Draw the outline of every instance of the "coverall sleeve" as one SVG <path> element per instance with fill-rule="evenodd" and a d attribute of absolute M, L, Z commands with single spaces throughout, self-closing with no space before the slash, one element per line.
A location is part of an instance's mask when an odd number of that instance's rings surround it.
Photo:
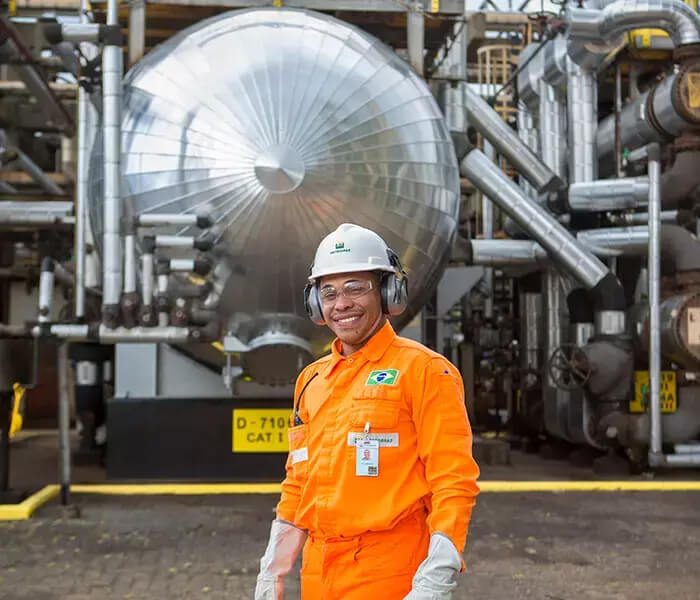
<path fill-rule="evenodd" d="M 458 371 L 443 357 L 430 358 L 422 376 L 422 395 L 414 397 L 413 407 L 414 419 L 417 432 L 419 457 L 425 466 L 425 474 L 431 493 L 429 505 L 428 525 L 430 533 L 440 532 L 450 537 L 459 552 L 463 551 L 472 510 L 479 490 L 476 481 L 479 475 L 479 469 L 472 456 L 472 435 L 464 402 L 463 383 Z"/>
<path fill-rule="evenodd" d="M 301 495 L 302 481 L 294 476 L 294 472 L 291 462 L 291 451 L 289 451 L 286 463 L 286 475 L 281 485 L 281 497 L 277 507 L 277 518 L 293 523 Z M 294 402 L 296 402 L 308 376 L 306 368 L 300 374 L 296 382 L 294 396 Z M 292 414 L 290 418 L 290 428 L 293 428 L 294 422 L 294 415 Z"/>

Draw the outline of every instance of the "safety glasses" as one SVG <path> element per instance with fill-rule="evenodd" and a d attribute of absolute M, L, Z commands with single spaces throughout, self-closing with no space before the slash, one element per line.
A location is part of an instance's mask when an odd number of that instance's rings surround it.
<path fill-rule="evenodd" d="M 344 298 L 351 300 L 355 300 L 369 293 L 375 286 L 372 280 L 355 280 L 346 282 L 340 289 L 330 286 L 325 286 L 321 288 L 319 294 L 323 303 L 329 305 L 335 303 L 341 294 Z"/>

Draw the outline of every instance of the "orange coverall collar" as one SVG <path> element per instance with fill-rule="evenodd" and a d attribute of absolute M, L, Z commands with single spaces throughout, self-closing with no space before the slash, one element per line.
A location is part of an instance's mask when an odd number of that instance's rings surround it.
<path fill-rule="evenodd" d="M 374 362 L 380 360 L 397 336 L 388 320 L 369 340 L 365 345 L 352 355 L 353 357 L 360 355 L 367 360 Z M 336 366 L 343 360 L 350 357 L 341 355 L 341 342 L 337 337 L 333 342 L 331 348 L 331 359 L 324 375 L 326 378 L 330 377 Z"/>

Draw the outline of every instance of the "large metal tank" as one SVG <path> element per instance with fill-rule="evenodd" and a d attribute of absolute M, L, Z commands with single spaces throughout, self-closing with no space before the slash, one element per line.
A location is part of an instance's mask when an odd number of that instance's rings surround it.
<path fill-rule="evenodd" d="M 312 325 L 305 316 L 301 294 L 318 241 L 343 222 L 353 222 L 374 229 L 398 252 L 410 278 L 410 309 L 394 323 L 399 328 L 414 316 L 436 286 L 455 234 L 459 207 L 459 173 L 454 149 L 439 109 L 425 82 L 392 50 L 360 29 L 325 15 L 292 9 L 254 9 L 230 12 L 199 23 L 157 47 L 129 72 L 124 83 L 122 154 L 124 205 L 127 214 L 209 212 L 215 219 L 218 307 L 230 330 L 256 349 L 247 356 L 247 366 L 257 380 L 277 383 L 293 378 L 303 362 L 328 350 L 330 331 Z M 98 140 L 90 167 L 91 217 L 97 241 L 102 240 L 102 175 L 101 144 Z M 195 233 L 186 229 L 177 232 L 188 236 Z"/>

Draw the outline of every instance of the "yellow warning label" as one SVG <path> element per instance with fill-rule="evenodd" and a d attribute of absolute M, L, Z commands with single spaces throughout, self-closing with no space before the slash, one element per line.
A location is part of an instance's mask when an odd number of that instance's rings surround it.
<path fill-rule="evenodd" d="M 661 404 L 663 413 L 671 413 L 677 411 L 677 396 L 676 371 L 661 371 Z M 631 413 L 642 413 L 647 411 L 649 400 L 649 375 L 648 371 L 635 371 L 635 389 L 634 400 L 630 400 L 629 409 Z"/>
<path fill-rule="evenodd" d="M 687 75 L 688 79 L 689 101 L 689 106 L 692 108 L 700 108 L 700 73 L 690 73 Z"/>
<path fill-rule="evenodd" d="M 9 0 L 8 5 L 8 17 L 12 17 L 16 16 L 16 0 Z"/>
<path fill-rule="evenodd" d="M 232 452 L 237 453 L 275 453 L 288 452 L 288 439 L 287 432 L 291 413 L 291 409 L 234 409 L 232 424 Z"/>
<path fill-rule="evenodd" d="M 431 0 L 431 12 L 434 13 L 438 13 L 440 9 L 440 4 L 439 0 Z"/>

